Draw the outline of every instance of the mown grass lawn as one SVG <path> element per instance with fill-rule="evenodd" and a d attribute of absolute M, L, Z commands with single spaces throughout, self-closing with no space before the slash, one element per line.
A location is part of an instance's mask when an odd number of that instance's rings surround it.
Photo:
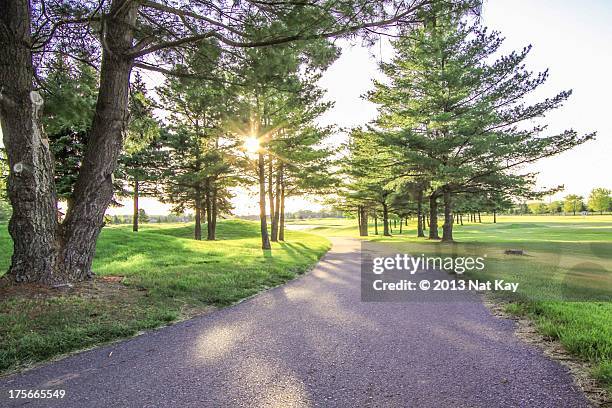
<path fill-rule="evenodd" d="M 0 373 L 15 369 L 65 353 L 135 334 L 139 331 L 160 326 L 212 307 L 223 307 L 287 281 L 308 270 L 330 247 L 329 241 L 323 237 L 306 233 L 287 231 L 285 243 L 274 243 L 271 251 L 260 250 L 259 225 L 252 222 L 233 220 L 220 222 L 218 226 L 218 242 L 196 241 L 192 239 L 193 229 L 192 225 L 178 224 L 144 225 L 139 233 L 131 232 L 130 226 L 109 226 L 104 228 L 99 240 L 93 268 L 97 276 L 96 281 L 79 285 L 65 293 L 37 287 L 0 289 Z M 0 225 L 0 270 L 5 271 L 10 262 L 11 244 L 5 225 Z M 120 283 L 104 277 L 123 277 Z"/>
<path fill-rule="evenodd" d="M 370 225 L 370 241 L 397 243 L 402 250 L 415 255 L 442 256 L 487 256 L 485 272 L 468 275 L 473 278 L 498 279 L 519 283 L 518 295 L 504 296 L 505 300 L 510 301 L 508 308 L 510 312 L 527 316 L 534 320 L 542 333 L 560 341 L 568 351 L 594 364 L 596 368 L 593 374 L 612 390 L 612 216 L 498 216 L 498 223 L 494 225 L 490 216 L 483 216 L 483 224 L 466 223 L 455 227 L 454 237 L 458 243 L 454 245 L 440 243 L 416 238 L 416 224 L 411 222 L 399 235 L 399 228 L 394 229 L 392 238 L 373 236 L 374 230 Z M 343 219 L 330 220 L 305 220 L 297 223 L 312 225 L 310 231 L 330 236 L 337 235 L 357 235 L 356 221 Z M 524 256 L 504 255 L 505 249 L 523 249 L 528 254 Z"/>

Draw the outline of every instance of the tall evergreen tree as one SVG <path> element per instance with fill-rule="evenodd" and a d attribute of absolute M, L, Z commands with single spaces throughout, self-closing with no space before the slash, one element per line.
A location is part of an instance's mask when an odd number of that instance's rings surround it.
<path fill-rule="evenodd" d="M 208 228 L 207 233 L 207 240 L 216 240 L 216 223 L 218 215 L 231 212 L 229 189 L 241 180 L 237 173 L 240 163 L 229 151 L 233 144 L 231 132 L 226 129 L 226 122 L 235 112 L 232 90 L 222 81 L 204 81 L 188 77 L 168 78 L 163 86 L 158 89 L 162 104 L 169 112 L 170 130 L 161 141 L 167 156 L 165 168 L 163 200 L 175 204 L 175 210 L 181 212 L 187 208 L 193 209 L 195 213 L 195 239 L 202 240 L 202 221 L 206 220 Z M 221 79 L 225 75 L 214 42 L 202 44 L 196 52 L 189 54 L 185 66 L 177 68 L 181 70 L 208 70 L 209 74 Z"/>
<path fill-rule="evenodd" d="M 430 218 L 431 230 L 437 229 L 437 199 L 442 198 L 444 205 L 443 241 L 452 241 L 453 219 L 453 196 L 459 193 L 483 193 L 489 191 L 523 192 L 533 175 L 517 173 L 520 166 L 566 151 L 593 138 L 595 134 L 579 135 L 572 130 L 549 136 L 542 135 L 547 126 L 530 124 L 564 103 L 572 92 L 565 91 L 539 102 L 527 104 L 524 99 L 548 79 L 548 71 L 536 74 L 525 69 L 524 62 L 531 47 L 494 59 L 504 41 L 497 32 L 489 32 L 477 23 L 467 23 L 461 14 L 441 12 L 434 7 L 426 17 L 423 27 L 404 35 L 392 43 L 397 54 L 392 62 L 381 64 L 382 71 L 390 78 L 390 83 L 376 82 L 369 99 L 380 105 L 380 114 L 374 125 L 379 129 L 379 143 L 390 147 L 396 156 L 394 164 L 402 168 L 404 173 L 423 175 L 430 180 Z M 430 237 L 435 239 L 436 233 L 430 233 Z"/>
<path fill-rule="evenodd" d="M 346 177 L 347 182 L 344 189 L 341 193 L 345 200 L 356 203 L 358 208 L 360 227 L 360 235 L 367 235 L 368 218 L 366 209 L 375 216 L 375 223 L 377 223 L 376 213 L 380 210 L 383 217 L 383 234 L 389 236 L 390 232 L 389 225 L 389 206 L 394 189 L 390 182 L 386 168 L 390 158 L 388 149 L 377 144 L 375 135 L 371 132 L 360 129 L 355 129 L 351 132 L 347 146 L 347 154 L 342 163 L 342 172 Z"/>
<path fill-rule="evenodd" d="M 282 187 L 291 180 L 288 171 L 301 168 L 299 151 L 302 147 L 301 157 L 306 157 L 320 140 L 314 142 L 313 135 L 322 135 L 327 132 L 320 129 L 303 138 L 297 137 L 297 133 L 306 134 L 302 129 L 315 130 L 313 120 L 330 106 L 320 102 L 323 93 L 315 85 L 320 72 L 331 64 L 338 56 L 338 50 L 332 43 L 324 40 L 314 42 L 294 43 L 272 48 L 248 49 L 243 52 L 243 59 L 237 72 L 237 76 L 242 79 L 242 96 L 241 100 L 245 117 L 243 121 L 247 128 L 239 131 L 244 136 L 256 138 L 261 147 L 257 153 L 256 173 L 259 190 L 260 224 L 263 249 L 271 249 L 270 241 L 277 241 L 282 234 L 281 221 L 281 206 L 289 190 Z M 266 206 L 266 199 L 269 207 L 271 234 L 269 234 Z M 288 157 L 288 152 L 292 152 L 293 157 Z M 269 35 L 274 35 L 273 29 Z"/>

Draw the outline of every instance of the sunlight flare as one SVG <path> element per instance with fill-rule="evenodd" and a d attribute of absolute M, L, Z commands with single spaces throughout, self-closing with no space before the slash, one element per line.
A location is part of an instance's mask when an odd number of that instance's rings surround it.
<path fill-rule="evenodd" d="M 244 144 L 244 148 L 247 153 L 252 154 L 256 154 L 260 151 L 261 147 L 259 139 L 253 136 L 249 136 L 245 139 Z"/>

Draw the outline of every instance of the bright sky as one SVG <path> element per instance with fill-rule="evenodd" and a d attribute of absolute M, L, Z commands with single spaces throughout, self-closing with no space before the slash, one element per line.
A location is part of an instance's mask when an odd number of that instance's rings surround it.
<path fill-rule="evenodd" d="M 552 96 L 561 90 L 573 89 L 574 93 L 564 106 L 546 117 L 551 133 L 573 128 L 581 133 L 599 132 L 597 139 L 559 156 L 543 160 L 529 169 L 539 172 L 538 185 L 542 187 L 565 185 L 565 191 L 556 195 L 561 197 L 572 192 L 586 196 L 594 186 L 612 188 L 612 122 L 610 118 L 612 87 L 610 72 L 612 65 L 612 2 L 608 0 L 589 0 L 578 2 L 567 0 L 488 0 L 484 6 L 483 23 L 491 29 L 499 30 L 505 38 L 504 51 L 519 50 L 532 43 L 533 48 L 526 62 L 529 69 L 540 71 L 549 68 L 549 80 L 536 95 L 541 98 Z M 375 106 L 359 97 L 371 88 L 371 79 L 380 75 L 376 70 L 379 59 L 388 60 L 392 54 L 390 47 L 382 45 L 370 50 L 357 46 L 345 48 L 343 55 L 328 71 L 320 84 L 327 88 L 330 99 L 337 101 L 334 110 L 325 117 L 325 122 L 336 123 L 340 126 L 351 127 L 365 123 L 376 116 Z"/>
<path fill-rule="evenodd" d="M 598 131 L 598 139 L 559 156 L 542 161 L 532 168 L 539 172 L 538 186 L 548 187 L 564 184 L 566 188 L 559 196 L 574 193 L 586 196 L 593 187 L 612 187 L 612 129 L 610 97 L 612 93 L 612 81 L 609 76 L 612 65 L 612 2 L 608 0 L 584 0 L 580 2 L 569 0 L 490 0 L 485 3 L 483 21 L 486 26 L 501 31 L 506 38 L 505 52 L 532 44 L 533 49 L 527 61 L 528 67 L 534 70 L 550 69 L 550 79 L 537 96 L 551 96 L 560 90 L 573 89 L 574 93 L 564 107 L 550 114 L 547 119 L 551 132 L 572 128 L 582 133 Z M 389 45 L 376 46 L 369 50 L 361 46 L 342 43 L 344 53 L 323 76 L 320 85 L 328 91 L 328 98 L 336 102 L 335 108 L 322 119 L 322 123 L 333 123 L 346 128 L 362 125 L 373 119 L 376 114 L 375 106 L 361 99 L 361 95 L 371 89 L 372 79 L 380 75 L 377 71 L 377 64 L 381 59 L 388 60 L 392 55 Z M 234 201 L 236 215 L 257 214 L 257 197 L 253 192 L 239 191 Z M 315 210 L 321 207 L 314 198 L 287 200 L 287 211 L 294 211 L 302 208 Z M 151 198 L 143 198 L 140 205 L 150 214 L 165 214 L 170 209 Z M 131 208 L 127 201 L 125 207 L 110 210 L 112 214 L 130 214 Z M 340 133 L 334 140 L 339 143 L 345 138 Z"/>

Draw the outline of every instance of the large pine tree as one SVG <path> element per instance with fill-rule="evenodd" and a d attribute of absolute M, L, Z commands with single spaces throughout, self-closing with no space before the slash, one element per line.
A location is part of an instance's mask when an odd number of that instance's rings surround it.
<path fill-rule="evenodd" d="M 545 135 L 546 126 L 537 122 L 548 112 L 561 106 L 572 93 L 567 90 L 535 103 L 528 103 L 526 98 L 547 80 L 549 72 L 533 73 L 525 68 L 525 60 L 532 47 L 498 57 L 503 40 L 498 32 L 490 32 L 476 23 L 466 22 L 464 17 L 450 13 L 440 13 L 434 8 L 426 17 L 423 27 L 404 35 L 392 43 L 396 53 L 392 62 L 381 64 L 382 71 L 388 76 L 389 82 L 375 82 L 375 89 L 369 96 L 370 100 L 378 104 L 380 113 L 375 123 L 380 144 L 391 148 L 395 155 L 393 162 L 398 174 L 407 174 L 429 180 L 431 227 L 430 238 L 436 238 L 437 199 L 442 197 L 444 204 L 443 240 L 452 241 L 453 215 L 452 197 L 459 193 L 482 194 L 488 192 L 525 193 L 534 174 L 518 172 L 522 166 L 572 148 L 593 138 L 594 134 L 582 136 L 570 129 L 559 134 Z"/>
<path fill-rule="evenodd" d="M 161 141 L 165 155 L 163 200 L 175 205 L 175 210 L 180 213 L 186 209 L 193 209 L 195 214 L 195 227 L 194 238 L 198 240 L 202 239 L 202 222 L 207 221 L 207 240 L 216 239 L 216 223 L 218 216 L 231 211 L 229 188 L 237 184 L 242 179 L 237 175 L 241 165 L 240 160 L 236 160 L 230 149 L 234 144 L 231 133 L 227 129 L 228 118 L 235 114 L 235 95 L 232 89 L 223 79 L 226 74 L 223 69 L 221 57 L 213 42 L 201 44 L 197 51 L 189 54 L 184 66 L 178 67 L 178 71 L 205 71 L 219 80 L 213 81 L 203 81 L 189 76 L 168 78 L 163 86 L 158 89 L 162 105 L 170 113 L 167 119 L 170 124 L 169 131 L 164 136 Z"/>

